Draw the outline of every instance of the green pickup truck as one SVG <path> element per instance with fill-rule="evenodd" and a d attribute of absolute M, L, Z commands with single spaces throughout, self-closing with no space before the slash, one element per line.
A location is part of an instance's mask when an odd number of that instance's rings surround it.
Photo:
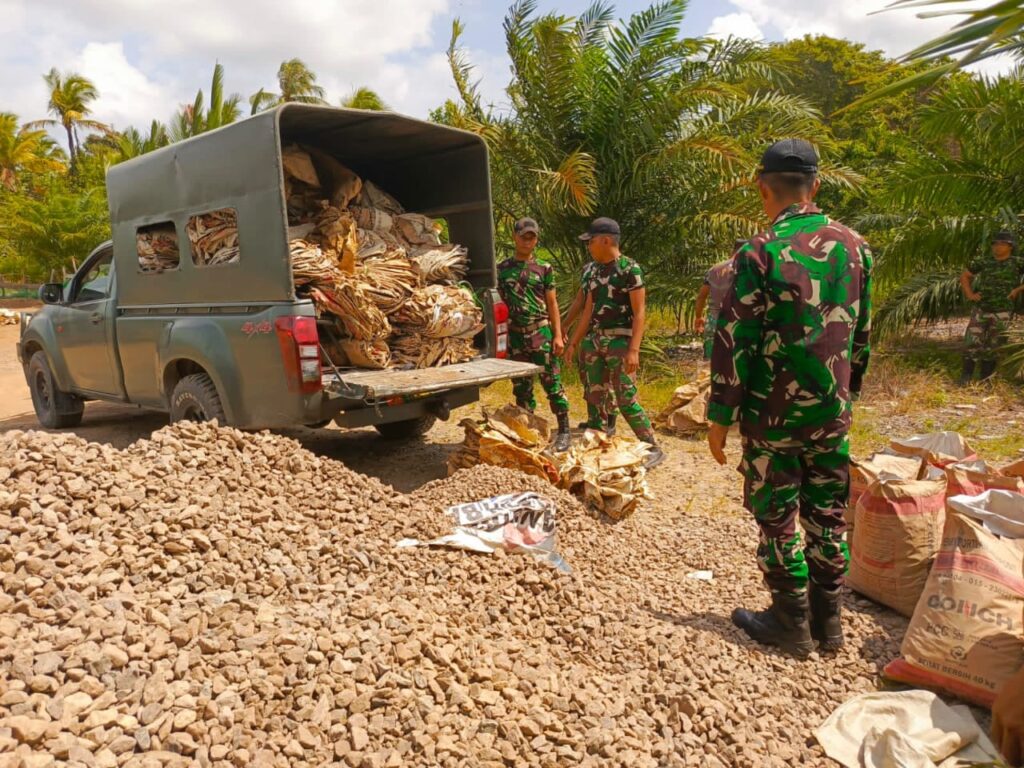
<path fill-rule="evenodd" d="M 106 176 L 113 240 L 98 246 L 66 284 L 46 284 L 39 292 L 45 307 L 23 317 L 18 349 L 39 421 L 47 429 L 78 425 L 87 399 L 120 402 L 168 412 L 171 419 L 212 420 L 248 429 L 305 426 L 373 426 L 387 438 L 421 434 L 453 408 L 478 400 L 480 388 L 496 381 L 534 374 L 538 367 L 506 359 L 508 310 L 498 297 L 487 150 L 481 139 L 473 134 L 393 114 L 289 104 L 113 167 Z M 446 221 L 451 239 L 469 248 L 469 279 L 484 310 L 485 330 L 474 340 L 479 356 L 465 363 L 415 370 L 337 369 L 324 352 L 312 302 L 297 296 L 290 264 L 282 148 L 297 143 L 319 149 L 392 193 L 405 207 Z M 225 265 L 206 266 L 189 257 L 190 245 L 186 230 L 190 217 L 229 208 L 237 218 L 238 257 Z M 172 268 L 150 271 L 140 268 L 137 236 L 156 227 L 176 233 L 181 258 Z"/>

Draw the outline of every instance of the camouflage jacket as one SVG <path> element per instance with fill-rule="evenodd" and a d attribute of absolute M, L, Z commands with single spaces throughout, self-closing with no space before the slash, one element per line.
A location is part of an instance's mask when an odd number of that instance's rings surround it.
<path fill-rule="evenodd" d="M 511 324 L 519 326 L 525 326 L 548 319 L 548 310 L 545 297 L 547 291 L 555 288 L 553 270 L 550 264 L 538 262 L 534 257 L 525 262 L 513 257 L 501 262 L 498 266 L 498 289 L 503 301 L 508 305 Z"/>
<path fill-rule="evenodd" d="M 977 306 L 984 312 L 1011 312 L 1014 308 L 1014 303 L 1009 298 L 1010 292 L 1021 284 L 1024 277 L 1024 258 L 1015 253 L 1003 261 L 997 260 L 993 254 L 989 252 L 975 259 L 968 265 L 967 270 L 973 277 L 973 289 L 982 296 Z"/>
<path fill-rule="evenodd" d="M 872 256 L 868 245 L 856 232 L 830 219 L 811 203 L 793 205 L 781 213 L 769 230 L 754 237 L 735 254 L 735 284 L 726 294 L 718 317 L 712 353 L 712 385 L 708 415 L 711 421 L 727 427 L 738 420 L 744 437 L 794 445 L 812 443 L 846 434 L 851 421 L 852 394 L 858 393 L 868 363 Z"/>
<path fill-rule="evenodd" d="M 634 261 L 623 255 L 619 258 L 606 264 L 594 263 L 589 273 L 589 278 L 585 288 L 593 300 L 593 312 L 591 320 L 591 328 L 601 329 L 620 328 L 631 328 L 633 320 L 633 313 L 629 295 L 633 291 L 644 287 L 642 268 Z"/>

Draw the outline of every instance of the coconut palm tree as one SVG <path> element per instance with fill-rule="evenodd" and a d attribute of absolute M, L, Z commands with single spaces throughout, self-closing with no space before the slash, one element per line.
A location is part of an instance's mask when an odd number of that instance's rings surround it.
<path fill-rule="evenodd" d="M 623 227 L 623 249 L 641 261 L 658 290 L 651 293 L 653 300 L 673 304 L 681 298 L 682 277 L 719 258 L 738 235 L 749 235 L 764 225 L 759 200 L 751 185 L 757 160 L 770 136 L 802 136 L 824 142 L 827 136 L 814 109 L 798 96 L 784 96 L 769 88 L 752 92 L 746 85 L 753 76 L 769 84 L 779 74 L 773 59 L 759 46 L 747 41 L 681 37 L 679 31 L 687 8 L 685 0 L 664 0 L 622 22 L 615 22 L 613 7 L 596 1 L 578 19 L 553 14 L 537 16 L 535 0 L 519 0 L 509 10 L 504 27 L 513 78 L 506 90 L 509 106 L 499 111 L 483 105 L 468 61 L 457 45 L 463 26 L 455 22 L 448 56 L 459 99 L 434 113 L 435 118 L 478 132 L 489 143 L 499 227 L 526 213 L 543 222 L 543 239 L 566 275 L 577 274 L 584 255 L 576 237 L 593 215 L 613 215 Z M 833 168 L 828 179 L 852 182 L 852 174 Z"/>
<path fill-rule="evenodd" d="M 260 111 L 283 103 L 292 102 L 311 104 L 326 104 L 324 88 L 316 84 L 316 75 L 298 57 L 282 62 L 277 73 L 279 93 L 275 94 L 262 88 L 250 97 L 251 115 Z"/>
<path fill-rule="evenodd" d="M 61 73 L 54 67 L 43 77 L 50 91 L 48 110 L 56 119 L 39 120 L 29 124 L 33 128 L 52 125 L 61 125 L 66 132 L 71 165 L 71 169 L 74 173 L 81 144 L 80 132 L 87 131 L 110 132 L 110 127 L 89 117 L 91 110 L 90 104 L 97 99 L 99 94 L 93 83 L 83 76 L 76 73 Z"/>
<path fill-rule="evenodd" d="M 11 113 L 0 112 L 0 185 L 11 191 L 17 190 L 17 174 L 22 171 L 38 172 L 59 171 L 65 167 L 55 144 L 45 131 L 24 125 L 19 128 L 17 116 Z"/>
<path fill-rule="evenodd" d="M 340 106 L 348 108 L 360 109 L 378 111 L 383 111 L 389 109 L 378 94 L 370 88 L 363 86 L 355 90 L 348 96 L 341 100 Z"/>
<path fill-rule="evenodd" d="M 195 136 L 208 131 L 214 130 L 237 120 L 241 113 L 240 104 L 241 98 L 237 93 L 224 97 L 224 70 L 223 65 L 215 63 L 211 84 L 209 109 L 205 104 L 204 90 L 199 90 L 193 103 L 184 105 L 174 117 L 170 129 L 170 136 L 173 141 L 178 141 Z"/>
<path fill-rule="evenodd" d="M 114 136 L 114 145 L 119 157 L 119 161 L 131 159 L 155 150 L 170 143 L 170 139 L 165 125 L 154 119 L 150 125 L 148 134 L 143 134 L 133 126 Z"/>

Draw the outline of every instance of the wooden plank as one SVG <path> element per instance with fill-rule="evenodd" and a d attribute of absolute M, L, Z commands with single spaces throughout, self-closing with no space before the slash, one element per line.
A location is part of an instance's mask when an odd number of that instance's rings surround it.
<path fill-rule="evenodd" d="M 368 398 L 385 399 L 398 396 L 430 393 L 471 386 L 480 386 L 501 380 L 533 375 L 541 372 L 541 368 L 534 364 L 494 358 L 488 358 L 464 363 L 433 368 L 408 370 L 377 370 L 341 371 L 342 382 L 349 387 L 364 389 Z M 334 375 L 324 376 L 324 386 L 329 389 L 335 382 Z"/>

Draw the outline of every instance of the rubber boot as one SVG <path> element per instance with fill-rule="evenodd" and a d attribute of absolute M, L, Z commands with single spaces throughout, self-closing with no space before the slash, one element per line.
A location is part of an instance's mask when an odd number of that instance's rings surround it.
<path fill-rule="evenodd" d="M 811 583 L 809 594 L 810 620 L 811 636 L 819 643 L 819 650 L 826 652 L 838 651 L 844 644 L 844 638 L 841 619 L 841 589 L 829 590 Z"/>
<path fill-rule="evenodd" d="M 997 365 L 996 361 L 992 360 L 986 360 L 981 362 L 980 371 L 980 380 L 984 381 L 992 377 L 995 372 Z"/>
<path fill-rule="evenodd" d="M 571 442 L 571 438 L 569 422 L 569 414 L 567 412 L 557 414 L 558 431 L 551 447 L 552 453 L 564 453 L 569 449 Z"/>
<path fill-rule="evenodd" d="M 616 427 L 617 413 L 612 412 L 607 418 L 606 423 L 606 427 L 605 432 L 607 436 L 612 437 L 616 434 Z"/>
<path fill-rule="evenodd" d="M 958 383 L 962 387 L 967 386 L 971 381 L 973 377 L 975 366 L 975 360 L 972 358 L 968 358 L 964 357 L 963 364 L 962 373 Z"/>
<path fill-rule="evenodd" d="M 653 437 L 645 440 L 651 447 L 644 458 L 643 465 L 646 470 L 650 471 L 664 461 L 666 457 L 662 449 L 655 441 Z"/>
<path fill-rule="evenodd" d="M 732 622 L 750 637 L 761 644 L 775 646 L 784 652 L 801 660 L 806 659 L 815 648 L 810 632 L 808 599 L 806 594 L 796 596 L 773 592 L 772 605 L 768 610 L 755 612 L 740 608 L 733 610 Z"/>

